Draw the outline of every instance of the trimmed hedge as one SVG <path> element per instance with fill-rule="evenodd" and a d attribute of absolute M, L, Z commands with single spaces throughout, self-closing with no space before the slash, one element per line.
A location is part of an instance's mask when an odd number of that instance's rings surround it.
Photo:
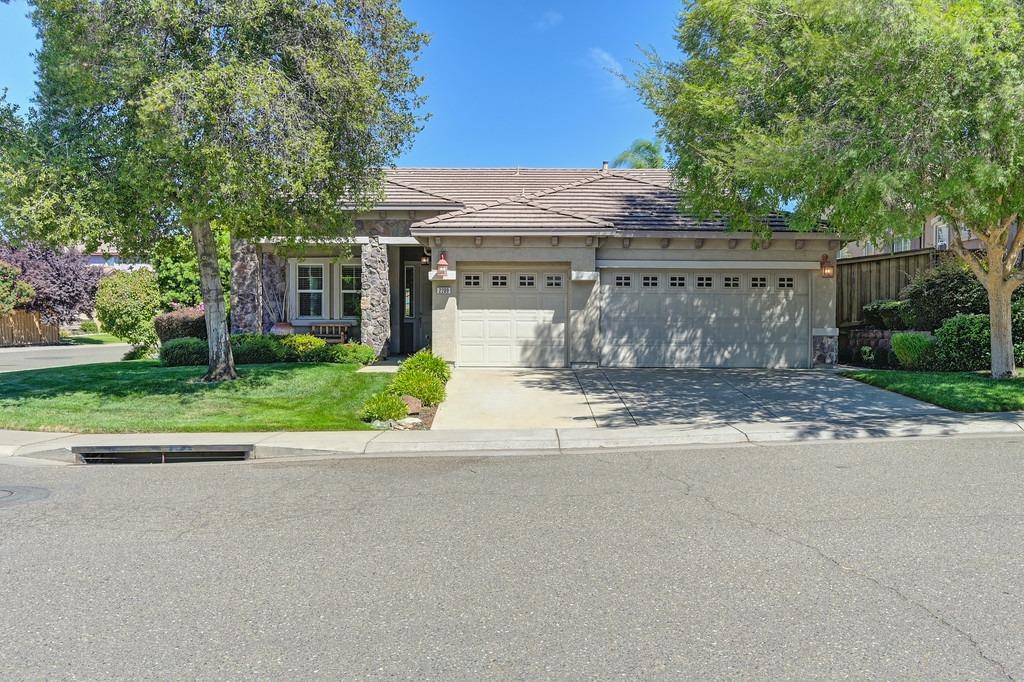
<path fill-rule="evenodd" d="M 182 308 L 156 316 L 153 323 L 161 343 L 165 343 L 173 339 L 190 337 L 203 339 L 207 339 L 207 332 L 204 309 L 196 307 Z"/>
<path fill-rule="evenodd" d="M 935 267 L 918 273 L 900 293 L 900 298 L 907 302 L 908 309 L 907 313 L 913 328 L 928 331 L 936 330 L 947 320 L 959 314 L 985 314 L 989 313 L 987 292 L 965 263 L 955 259 L 946 259 Z"/>
<path fill-rule="evenodd" d="M 345 364 L 357 364 L 366 366 L 374 363 L 377 359 L 377 354 L 372 348 L 362 343 L 354 343 L 336 344 L 329 347 L 334 362 Z"/>
<path fill-rule="evenodd" d="M 266 334 L 242 333 L 231 337 L 232 352 L 236 365 L 290 362 L 313 362 L 369 365 L 377 359 L 372 348 L 356 343 L 329 345 L 321 339 L 306 335 L 280 337 Z M 164 348 L 169 346 L 167 366 L 177 366 L 183 364 L 204 365 L 208 363 L 207 341 L 196 337 L 184 337 L 167 341 L 161 348 L 161 361 L 165 356 Z M 177 341 L 187 341 L 192 348 L 197 349 L 202 346 L 202 355 L 197 350 L 188 356 L 178 349 Z"/>
<path fill-rule="evenodd" d="M 277 337 L 269 335 L 250 333 L 243 333 L 231 337 L 232 353 L 236 364 L 265 364 L 281 362 L 285 359 L 285 350 Z"/>
<path fill-rule="evenodd" d="M 168 367 L 206 365 L 208 364 L 208 342 L 204 339 L 192 337 L 184 337 L 170 340 L 160 347 L 160 360 L 161 364 Z"/>
<path fill-rule="evenodd" d="M 406 359 L 401 365 L 401 370 L 416 370 L 424 372 L 433 376 L 445 385 L 451 379 L 451 369 L 445 361 L 432 353 L 431 349 L 423 349 Z"/>
<path fill-rule="evenodd" d="M 990 336 L 990 323 L 988 315 L 978 314 L 959 314 L 945 321 L 935 332 L 937 345 L 934 360 L 934 369 L 945 371 L 970 371 L 983 370 L 991 365 Z"/>
<path fill-rule="evenodd" d="M 329 362 L 330 354 L 327 350 L 327 343 L 324 339 L 308 334 L 298 334 L 279 337 L 285 354 L 284 359 L 288 362 Z"/>
<path fill-rule="evenodd" d="M 866 304 L 862 308 L 866 321 L 873 326 L 886 330 L 905 330 L 913 327 L 913 320 L 908 302 L 903 300 L 887 299 L 881 299 Z"/>

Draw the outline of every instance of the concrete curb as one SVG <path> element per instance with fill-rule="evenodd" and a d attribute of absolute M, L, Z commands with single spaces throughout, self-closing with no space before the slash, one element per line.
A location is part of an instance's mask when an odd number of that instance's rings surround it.
<path fill-rule="evenodd" d="M 0 431 L 0 457 L 32 458 L 73 464 L 72 446 L 99 445 L 189 445 L 218 444 L 253 445 L 253 459 L 257 461 L 326 457 L 495 456 L 515 454 L 556 454 L 576 451 L 833 441 L 849 441 L 862 439 L 1024 434 L 1024 414 L 1009 413 L 989 415 L 958 415 L 954 418 L 929 417 L 849 422 L 784 422 L 716 423 L 667 426 L 642 426 L 587 429 L 569 429 L 413 431 L 292 432 L 139 434 L 83 434 Z"/>

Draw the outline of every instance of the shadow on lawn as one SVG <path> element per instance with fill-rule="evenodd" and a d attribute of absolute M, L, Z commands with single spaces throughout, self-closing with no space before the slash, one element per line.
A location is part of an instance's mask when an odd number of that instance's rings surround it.
<path fill-rule="evenodd" d="M 37 400 L 72 395 L 93 394 L 112 399 L 142 398 L 149 396 L 178 397 L 182 403 L 214 393 L 228 396 L 256 390 L 276 383 L 287 384 L 297 374 L 305 373 L 315 366 L 307 364 L 246 365 L 238 368 L 239 380 L 215 384 L 201 382 L 206 367 L 161 367 L 157 361 L 125 361 L 11 372 L 0 375 L 0 404 L 30 399 Z"/>

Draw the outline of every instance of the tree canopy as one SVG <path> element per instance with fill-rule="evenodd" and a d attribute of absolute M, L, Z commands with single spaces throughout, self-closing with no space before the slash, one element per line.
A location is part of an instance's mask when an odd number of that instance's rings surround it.
<path fill-rule="evenodd" d="M 628 148 L 615 157 L 612 163 L 613 167 L 647 168 L 666 168 L 666 163 L 661 142 L 647 139 L 635 139 Z"/>
<path fill-rule="evenodd" d="M 800 230 L 819 229 L 824 218 L 828 228 L 849 239 L 881 239 L 919 234 L 927 217 L 938 216 L 950 225 L 970 229 L 987 245 L 984 254 L 965 251 L 954 228 L 955 247 L 989 292 L 993 327 L 993 372 L 1000 376 L 1014 373 L 1009 334 L 1009 296 L 1022 280 L 1015 266 L 1024 242 L 1024 231 L 1012 231 L 1024 196 L 1024 7 L 1013 0 L 702 0 L 686 3 L 676 35 L 685 59 L 670 61 L 653 55 L 635 85 L 660 120 L 659 130 L 674 157 L 677 180 L 686 188 L 686 209 L 706 214 L 719 210 L 730 215 L 735 228 L 764 231 L 760 217 L 783 206 L 792 207 L 791 223 Z"/>
<path fill-rule="evenodd" d="M 352 210 L 370 206 L 382 187 L 382 171 L 409 142 L 421 123 L 419 83 L 412 67 L 426 39 L 402 13 L 396 0 L 74 0 L 34 0 L 34 21 L 42 42 L 38 54 L 39 92 L 34 113 L 24 123 L 8 108 L 2 118 L 7 135 L 18 142 L 0 169 L 14 180 L 0 215 L 7 229 L 30 234 L 58 234 L 62 242 L 108 242 L 127 254 L 174 234 L 191 234 L 197 250 L 210 333 L 210 379 L 233 378 L 212 222 L 224 228 L 235 238 L 345 236 L 352 228 Z M 31 180 L 40 166 L 46 172 Z"/>

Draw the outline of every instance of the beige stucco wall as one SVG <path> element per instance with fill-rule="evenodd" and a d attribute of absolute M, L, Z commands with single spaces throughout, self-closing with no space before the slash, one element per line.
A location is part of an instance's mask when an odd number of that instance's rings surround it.
<path fill-rule="evenodd" d="M 699 249 L 695 238 L 674 238 L 664 247 L 660 238 L 634 238 L 626 245 L 621 238 L 589 238 L 563 236 L 553 245 L 551 237 L 522 237 L 519 246 L 515 245 L 511 236 L 484 236 L 479 244 L 471 237 L 422 238 L 432 249 L 434 268 L 440 253 L 445 253 L 451 275 L 448 281 L 432 281 L 433 351 L 451 362 L 458 362 L 458 274 L 460 269 L 518 264 L 559 266 L 570 273 L 568 296 L 569 318 L 568 331 L 569 363 L 578 365 L 595 364 L 600 360 L 600 329 L 601 301 L 599 284 L 591 279 L 598 270 L 598 261 L 666 261 L 666 267 L 673 267 L 671 261 L 715 261 L 736 262 L 739 269 L 744 262 L 780 262 L 816 264 L 824 253 L 835 257 L 838 246 L 834 236 L 816 235 L 786 235 L 772 241 L 769 246 L 753 249 L 751 240 L 739 238 L 704 239 Z M 835 327 L 835 279 L 822 279 L 817 269 L 808 269 L 811 315 L 808 343 L 813 329 L 831 329 Z M 450 293 L 439 293 L 439 289 L 450 289 Z M 730 239 L 736 239 L 731 249 Z"/>

